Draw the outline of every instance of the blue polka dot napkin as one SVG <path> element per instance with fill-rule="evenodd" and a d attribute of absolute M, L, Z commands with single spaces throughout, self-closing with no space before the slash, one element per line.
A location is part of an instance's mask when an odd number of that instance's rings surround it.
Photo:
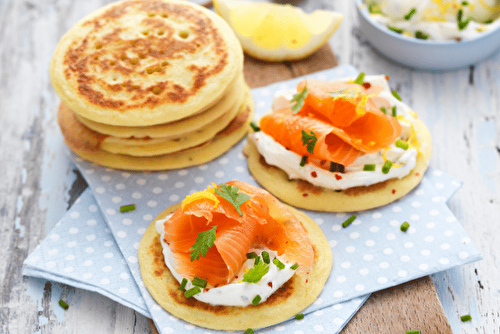
<path fill-rule="evenodd" d="M 326 330 L 334 333 L 339 331 L 366 299 L 369 293 L 399 284 L 410 280 L 481 259 L 481 255 L 446 205 L 446 201 L 460 186 L 460 182 L 440 171 L 430 169 L 419 186 L 404 198 L 381 208 L 357 213 L 357 218 L 348 228 L 342 228 L 341 224 L 349 215 L 341 214 L 306 212 L 320 225 L 332 248 L 334 262 L 332 273 L 319 299 L 303 312 L 308 315 L 301 321 L 292 320 L 261 331 L 270 332 L 291 329 L 298 333 Z M 45 250 L 34 263 L 31 255 L 26 261 L 28 268 L 37 265 L 37 274 L 52 273 L 57 266 L 57 275 L 68 277 L 82 277 L 92 281 L 95 290 L 117 299 L 124 299 L 142 314 L 146 308 L 161 333 L 183 332 L 187 329 L 201 333 L 208 333 L 203 329 L 192 326 L 171 316 L 155 303 L 142 283 L 137 258 L 137 249 L 143 233 L 157 214 L 167 207 L 180 201 L 188 194 L 203 189 L 212 182 L 219 183 L 235 179 L 257 185 L 249 173 L 242 152 L 245 140 L 218 159 L 200 166 L 165 172 L 125 172 L 102 167 L 71 156 L 89 184 L 97 204 L 91 204 L 93 210 L 98 207 L 109 230 L 107 236 L 113 237 L 143 298 L 129 300 L 130 286 L 125 286 L 129 281 L 120 277 L 123 272 L 116 263 L 94 266 L 94 256 L 101 255 L 100 260 L 109 251 L 102 242 L 99 247 L 91 246 L 84 261 L 92 261 L 91 265 L 75 265 L 65 262 L 59 263 L 50 259 L 50 250 Z M 72 213 L 73 207 L 68 214 L 79 215 L 77 225 L 68 229 L 56 241 L 64 246 L 85 251 L 89 246 L 77 246 L 88 241 L 89 233 L 79 233 L 81 226 L 90 220 L 98 220 L 98 212 L 86 209 Z M 301 78 L 291 80 L 252 90 L 258 118 L 269 109 L 273 93 L 276 89 L 292 89 Z M 342 76 L 356 76 L 356 70 L 349 66 L 340 66 L 334 69 L 311 74 L 308 78 L 332 79 Z M 119 206 L 136 203 L 136 211 L 120 213 Z M 401 232 L 400 225 L 407 220 L 410 224 L 409 231 Z M 106 227 L 103 234 L 91 233 L 96 237 L 106 237 Z M 55 247 L 53 253 L 62 251 Z"/>

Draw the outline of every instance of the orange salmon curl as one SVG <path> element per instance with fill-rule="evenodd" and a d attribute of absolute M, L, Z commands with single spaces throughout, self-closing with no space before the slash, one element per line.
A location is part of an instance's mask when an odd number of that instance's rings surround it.
<path fill-rule="evenodd" d="M 271 136 L 283 146 L 302 156 L 306 155 L 321 160 L 325 160 L 341 164 L 346 166 L 352 163 L 361 155 L 378 152 L 390 145 L 401 135 L 401 127 L 396 117 L 384 114 L 376 105 L 375 100 L 383 88 L 375 86 L 365 87 L 359 84 L 336 81 L 336 82 L 309 79 L 300 82 L 297 86 L 297 91 L 301 92 L 304 88 L 308 91 L 303 105 L 299 111 L 295 114 L 288 108 L 267 114 L 260 120 L 260 127 L 263 132 Z M 308 151 L 302 140 L 303 131 L 310 135 L 312 130 L 318 139 L 312 153 Z"/>
<path fill-rule="evenodd" d="M 185 203 L 174 212 L 172 216 L 164 225 L 165 239 L 176 261 L 176 271 L 183 276 L 190 279 L 196 276 L 205 278 L 210 286 L 216 287 L 230 283 L 246 260 L 246 255 L 251 247 L 265 247 L 278 252 L 279 256 L 284 255 L 289 262 L 299 264 L 298 274 L 306 274 L 312 266 L 314 258 L 314 251 L 307 234 L 297 217 L 289 211 L 287 207 L 266 191 L 241 181 L 230 181 L 225 184 L 240 188 L 237 192 L 242 192 L 251 197 L 240 206 L 242 216 L 230 202 L 210 189 L 191 195 L 189 203 Z M 189 248 L 195 244 L 198 233 L 209 230 L 217 225 L 214 246 L 210 248 L 204 257 L 191 261 Z"/>

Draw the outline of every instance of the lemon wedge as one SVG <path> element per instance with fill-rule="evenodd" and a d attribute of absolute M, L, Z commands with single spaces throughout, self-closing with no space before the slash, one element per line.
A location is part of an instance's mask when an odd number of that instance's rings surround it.
<path fill-rule="evenodd" d="M 325 44 L 338 28 L 343 18 L 342 14 L 335 12 L 323 10 L 317 10 L 309 14 L 304 13 L 303 9 L 287 4 L 283 5 L 266 2 L 257 2 L 233 0 L 213 0 L 214 6 L 216 11 L 232 28 L 246 53 L 258 59 L 270 61 L 298 60 L 308 56 Z"/>

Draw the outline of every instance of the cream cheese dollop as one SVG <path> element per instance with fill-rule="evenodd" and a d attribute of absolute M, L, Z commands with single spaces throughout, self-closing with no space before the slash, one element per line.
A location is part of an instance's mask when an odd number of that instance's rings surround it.
<path fill-rule="evenodd" d="M 275 166 L 286 172 L 290 179 L 303 179 L 316 186 L 334 190 L 343 190 L 359 186 L 367 186 L 395 178 L 402 178 L 410 173 L 416 164 L 418 152 L 416 147 L 410 147 L 406 150 L 400 148 L 393 144 L 379 152 L 361 156 L 350 165 L 346 166 L 344 173 L 333 173 L 309 162 L 300 167 L 302 157 L 296 153 L 288 150 L 266 133 L 260 131 L 251 134 L 249 138 L 254 142 L 260 154 L 265 160 L 267 164 Z M 390 105 L 397 107 L 398 120 L 402 127 L 400 139 L 406 140 L 412 135 L 415 118 L 415 113 L 406 105 L 393 96 L 384 76 L 366 76 L 363 81 L 372 84 L 381 86 L 385 89 L 378 95 L 389 101 Z M 274 111 L 288 106 L 294 92 L 288 91 L 279 91 L 275 94 L 272 106 Z M 381 171 L 386 159 L 394 163 L 387 175 Z M 364 164 L 376 164 L 375 171 L 363 171 Z"/>
<path fill-rule="evenodd" d="M 500 24 L 498 19 L 500 12 L 500 1 L 496 0 L 470 0 L 466 2 L 457 0 L 367 0 L 366 3 L 371 5 L 373 12 L 369 14 L 375 22 L 387 27 L 391 26 L 404 30 L 403 34 L 413 38 L 416 31 L 420 31 L 428 35 L 430 40 L 442 41 L 451 40 L 471 40 L 483 33 L 494 28 Z M 459 10 L 462 10 L 462 21 L 472 18 L 465 28 L 459 30 L 457 16 Z M 415 12 L 406 19 L 405 16 L 413 11 Z M 485 24 L 489 21 L 494 21 L 491 23 Z"/>
<path fill-rule="evenodd" d="M 233 281 L 228 284 L 217 287 L 208 287 L 192 297 L 198 300 L 212 305 L 229 306 L 237 306 L 244 307 L 252 304 L 252 301 L 258 294 L 261 298 L 260 303 L 264 302 L 270 296 L 291 278 L 295 274 L 295 270 L 291 269 L 292 263 L 288 263 L 284 258 L 277 256 L 277 252 L 264 248 L 251 248 L 248 253 L 253 252 L 260 256 L 263 251 L 267 251 L 270 255 L 271 261 L 269 265 L 269 271 L 258 283 L 249 283 L 241 281 L 246 270 L 253 268 L 255 260 L 250 258 L 244 263 Z M 160 239 L 163 249 L 163 253 L 166 265 L 180 284 L 184 277 L 175 271 L 175 260 L 171 251 L 168 245 L 164 240 L 164 225 L 171 215 L 164 219 L 156 221 L 156 230 L 160 235 Z M 272 258 L 277 258 L 285 265 L 285 269 L 279 270 L 272 262 Z M 188 280 L 186 290 L 193 287 L 192 283 Z"/>

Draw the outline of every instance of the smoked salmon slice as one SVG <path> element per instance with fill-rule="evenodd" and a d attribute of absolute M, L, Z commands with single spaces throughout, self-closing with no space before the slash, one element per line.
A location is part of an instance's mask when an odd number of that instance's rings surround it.
<path fill-rule="evenodd" d="M 191 279 L 196 276 L 206 279 L 209 285 L 214 287 L 230 283 L 246 260 L 246 255 L 251 247 L 265 247 L 276 251 L 290 262 L 299 264 L 298 274 L 305 273 L 311 268 L 314 257 L 314 252 L 309 239 L 299 220 L 289 211 L 287 207 L 266 191 L 240 181 L 232 181 L 225 184 L 238 188 L 238 192 L 242 192 L 251 197 L 240 206 L 241 216 L 235 206 L 215 192 L 215 188 L 211 188 L 187 198 L 164 225 L 165 234 L 164 238 L 170 249 L 176 262 L 176 271 L 183 276 Z M 216 233 L 214 244 L 205 255 L 191 261 L 190 248 L 195 244 L 198 234 L 214 227 L 216 225 Z"/>
<path fill-rule="evenodd" d="M 311 156 L 316 159 L 329 161 L 345 165 L 351 164 L 361 155 L 378 152 L 393 143 L 401 134 L 401 126 L 396 118 L 386 114 L 376 106 L 382 103 L 377 95 L 382 91 L 383 87 L 373 86 L 367 88 L 357 83 L 339 82 L 332 82 L 308 79 L 301 82 L 297 85 L 297 91 L 301 92 L 306 88 L 307 96 L 303 99 L 304 104 L 297 113 L 293 113 L 290 107 L 264 115 L 260 122 L 260 127 L 263 132 L 271 136 L 279 143 L 285 147 L 302 156 Z M 303 131 L 308 135 L 315 135 L 317 140 L 312 152 L 303 141 Z"/>

